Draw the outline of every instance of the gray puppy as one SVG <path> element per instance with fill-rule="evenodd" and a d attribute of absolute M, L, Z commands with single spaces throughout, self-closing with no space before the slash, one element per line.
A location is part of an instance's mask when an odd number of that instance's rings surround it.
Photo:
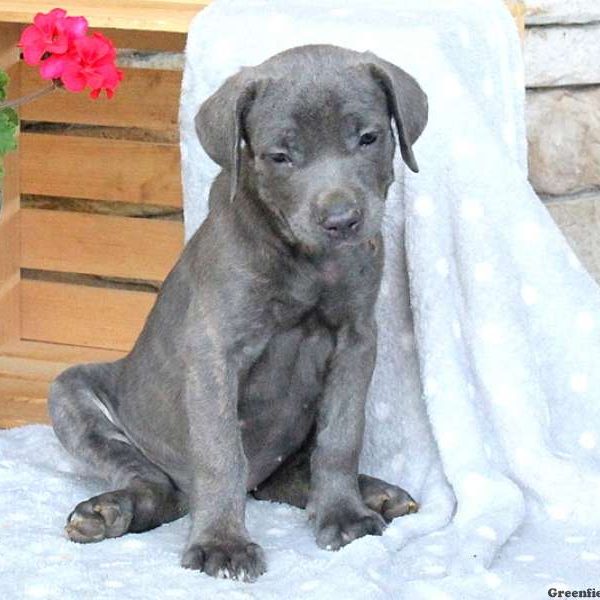
<path fill-rule="evenodd" d="M 381 480 L 357 474 L 365 421 L 365 401 L 377 353 L 374 311 L 383 264 L 381 225 L 387 191 L 393 180 L 394 121 L 404 162 L 417 172 L 412 146 L 427 123 L 427 97 L 409 74 L 375 56 L 323 44 L 290 49 L 231 77 L 201 106 L 195 123 L 204 151 L 223 168 L 210 189 L 210 213 L 165 281 L 138 341 L 128 356 L 114 363 L 83 365 L 66 370 L 52 385 L 48 404 L 56 433 L 65 448 L 110 482 L 113 490 L 76 505 L 65 528 L 72 541 L 91 542 L 150 529 L 191 512 L 191 530 L 181 564 L 214 575 L 252 581 L 266 569 L 262 549 L 250 540 L 245 525 L 246 494 L 308 508 L 320 547 L 334 550 L 361 536 L 381 533 L 387 520 L 417 509 L 408 493 Z"/>

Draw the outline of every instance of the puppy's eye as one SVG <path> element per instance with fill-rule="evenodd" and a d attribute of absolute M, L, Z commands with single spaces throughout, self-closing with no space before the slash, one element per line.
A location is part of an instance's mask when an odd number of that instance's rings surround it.
<path fill-rule="evenodd" d="M 267 155 L 269 159 L 273 162 L 278 164 L 289 163 L 291 164 L 291 159 L 288 154 L 282 153 L 273 153 Z"/>
<path fill-rule="evenodd" d="M 360 146 L 365 146 L 373 144 L 377 139 L 378 137 L 377 133 L 373 132 L 367 132 L 363 134 L 362 134 L 359 141 Z"/>

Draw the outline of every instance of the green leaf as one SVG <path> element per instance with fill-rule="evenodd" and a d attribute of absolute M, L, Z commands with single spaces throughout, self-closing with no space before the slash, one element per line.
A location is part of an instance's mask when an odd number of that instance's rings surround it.
<path fill-rule="evenodd" d="M 11 108 L 6 108 L 1 110 L 0 111 L 0 156 L 1 156 L 12 150 L 16 149 L 16 141 L 15 137 L 18 126 L 18 114 Z"/>
<path fill-rule="evenodd" d="M 0 102 L 5 100 L 7 92 L 6 91 L 9 82 L 9 78 L 5 71 L 0 70 Z"/>
<path fill-rule="evenodd" d="M 5 109 L 0 109 L 0 113 L 15 130 L 18 128 L 19 122 L 18 114 L 14 108 L 3 108 Z"/>

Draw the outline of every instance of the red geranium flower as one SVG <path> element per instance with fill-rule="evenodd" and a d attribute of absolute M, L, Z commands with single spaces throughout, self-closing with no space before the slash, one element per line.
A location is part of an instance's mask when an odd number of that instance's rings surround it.
<path fill-rule="evenodd" d="M 91 97 L 95 99 L 104 90 L 109 98 L 112 98 L 115 89 L 123 78 L 123 72 L 117 69 L 115 64 L 116 56 L 116 51 L 111 41 L 100 33 L 94 33 L 93 35 L 75 40 L 71 51 L 62 57 L 56 57 L 48 70 L 56 73 L 62 70 L 60 77 L 66 89 L 75 92 L 81 91 L 87 87 L 92 88 Z"/>
<path fill-rule="evenodd" d="M 34 19 L 34 24 L 29 26 L 23 31 L 18 45 L 23 51 L 24 60 L 30 65 L 39 65 L 46 54 L 61 55 L 67 52 L 72 45 L 73 41 L 86 35 L 88 27 L 87 20 L 83 17 L 68 17 L 63 9 L 56 8 L 46 14 L 38 13 Z"/>
<path fill-rule="evenodd" d="M 25 61 L 31 65 L 39 65 L 41 76 L 45 79 L 54 81 L 55 87 L 64 87 L 70 91 L 78 92 L 91 87 L 91 97 L 96 99 L 104 89 L 110 99 L 123 77 L 123 73 L 116 66 L 116 51 L 111 41 L 99 33 L 87 35 L 88 23 L 84 17 L 68 17 L 65 10 L 57 8 L 46 14 L 38 13 L 34 20 L 34 24 L 25 29 L 17 46 L 22 48 Z"/>

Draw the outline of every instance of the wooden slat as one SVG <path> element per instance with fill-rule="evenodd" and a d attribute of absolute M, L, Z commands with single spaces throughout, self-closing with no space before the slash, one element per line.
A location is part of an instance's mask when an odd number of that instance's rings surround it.
<path fill-rule="evenodd" d="M 20 334 L 20 276 L 18 272 L 9 278 L 4 280 L 0 280 L 0 341 L 5 342 L 18 339 Z M 3 228 L 0 227 L 0 253 L 2 250 L 2 245 Z"/>
<path fill-rule="evenodd" d="M 161 144 L 94 138 L 26 133 L 21 135 L 21 193 L 66 197 L 174 206 L 179 207 L 182 201 L 179 148 L 177 144 Z"/>
<path fill-rule="evenodd" d="M 73 16 L 84 15 L 92 27 L 102 27 L 137 30 L 175 32 L 187 32 L 190 21 L 197 12 L 209 4 L 211 0 L 63 0 L 58 4 Z M 58 5 L 54 0 L 1 0 L 0 5 L 0 21 L 15 23 L 29 23 L 37 12 L 47 12 Z"/>
<path fill-rule="evenodd" d="M 178 105 L 181 83 L 181 72 L 164 70 L 140 69 L 124 69 L 124 79 L 113 99 L 109 100 L 103 95 L 97 100 L 91 100 L 88 93 L 75 94 L 60 89 L 34 102 L 23 105 L 21 112 L 22 119 L 26 120 L 122 127 L 133 127 L 174 132 L 178 130 Z M 40 88 L 42 81 L 35 69 L 22 68 L 22 94 L 28 94 Z"/>
<path fill-rule="evenodd" d="M 22 339 L 122 350 L 129 350 L 138 336 L 147 315 L 155 300 L 155 294 L 144 292 L 136 292 L 24 280 L 21 286 L 22 296 Z"/>
<path fill-rule="evenodd" d="M 125 48 L 129 49 L 172 52 L 183 52 L 185 48 L 186 38 L 186 33 L 180 32 L 162 32 L 100 28 L 93 31 L 100 31 L 107 37 L 112 40 L 116 48 Z"/>
<path fill-rule="evenodd" d="M 47 412 L 47 395 L 49 383 L 42 381 L 24 381 L 17 379 L 5 378 L 0 376 L 0 428 L 14 427 L 34 423 L 49 423 L 49 418 Z"/>
<path fill-rule="evenodd" d="M 34 380 L 26 381 L 20 378 L 0 376 L 0 398 L 10 398 L 14 399 L 19 398 L 26 398 L 45 399 L 47 395 L 47 391 L 49 382 L 45 381 L 38 381 Z"/>
<path fill-rule="evenodd" d="M 0 428 L 18 426 L 33 422 L 40 423 L 49 423 L 46 407 L 48 387 L 53 379 L 68 367 L 78 363 L 113 361 L 123 357 L 124 352 L 92 348 L 44 343 L 38 342 L 18 341 L 0 347 Z"/>
<path fill-rule="evenodd" d="M 20 206 L 19 169 L 19 152 L 15 151 L 7 155 L 2 159 L 6 175 L 0 182 L 0 343 L 18 339 L 20 334 L 19 328 L 20 318 L 19 314 L 20 244 L 19 210 Z M 18 64 L 18 52 L 15 45 L 19 34 L 19 28 L 12 25 L 0 24 L 0 69 L 7 71 L 11 79 L 8 91 L 9 98 L 20 96 L 20 84 Z"/>
<path fill-rule="evenodd" d="M 71 365 L 67 363 L 33 360 L 28 358 L 4 356 L 0 355 L 0 377 L 16 379 L 27 381 L 35 381 L 50 382 Z"/>
<path fill-rule="evenodd" d="M 162 281 L 176 262 L 183 245 L 183 227 L 179 222 L 118 217 L 33 209 L 21 209 L 22 235 L 22 268 L 88 274 L 157 281 Z"/>
<path fill-rule="evenodd" d="M 55 363 L 78 364 L 92 362 L 106 362 L 115 361 L 125 356 L 125 352 L 121 351 L 51 343 L 21 340 L 0 346 L 0 356 L 11 358 L 21 358 L 29 360 Z"/>

